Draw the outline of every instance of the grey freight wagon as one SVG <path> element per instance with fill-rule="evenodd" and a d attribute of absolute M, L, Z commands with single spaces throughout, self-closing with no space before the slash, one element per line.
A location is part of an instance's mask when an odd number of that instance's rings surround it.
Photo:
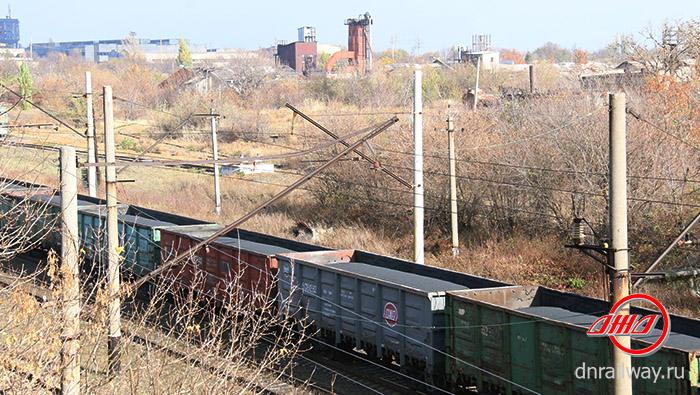
<path fill-rule="evenodd" d="M 362 349 L 371 357 L 381 358 L 387 362 L 396 361 L 409 376 L 434 383 L 444 378 L 445 295 L 447 290 L 500 287 L 509 285 L 501 282 L 357 250 L 336 250 L 330 251 L 286 254 L 278 255 L 279 312 L 296 314 L 307 319 L 320 340 L 342 349 Z"/>

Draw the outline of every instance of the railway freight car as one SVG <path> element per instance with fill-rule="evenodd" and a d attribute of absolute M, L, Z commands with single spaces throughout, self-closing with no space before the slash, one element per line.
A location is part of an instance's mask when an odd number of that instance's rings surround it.
<path fill-rule="evenodd" d="M 261 308 L 269 304 L 271 298 L 275 298 L 277 293 L 277 284 L 275 280 L 278 264 L 275 255 L 284 253 L 328 250 L 323 247 L 242 229 L 234 229 L 225 235 L 197 251 L 189 258 L 167 270 L 166 275 L 178 285 L 194 289 L 220 301 L 227 301 L 234 289 L 242 296 L 253 302 L 255 308 Z M 210 226 L 194 225 L 192 226 L 178 226 L 160 229 L 162 261 L 166 262 L 189 249 L 223 228 L 223 226 Z"/>
<path fill-rule="evenodd" d="M 609 313 L 610 305 L 605 301 L 537 286 L 519 286 L 499 289 L 451 291 L 447 293 L 447 351 L 450 356 L 447 360 L 448 379 L 455 387 L 476 386 L 479 391 L 509 394 L 530 393 L 512 383 L 543 394 L 613 394 L 612 381 L 603 376 L 614 365 L 611 361 L 611 341 L 606 337 L 588 337 L 586 331 L 596 319 Z M 671 333 L 663 348 L 654 354 L 646 357 L 632 358 L 634 368 L 646 367 L 659 368 L 662 376 L 640 377 L 633 381 L 634 394 L 698 394 L 700 367 L 700 321 L 671 315 Z M 656 312 L 632 307 L 631 314 L 649 315 Z M 474 364 L 509 381 L 502 380 L 473 368 Z M 640 340 L 633 340 L 633 348 L 642 348 L 650 345 Z M 649 336 L 652 341 L 659 337 L 661 330 L 656 330 Z"/>
<path fill-rule="evenodd" d="M 121 205 L 117 207 L 119 212 L 118 219 L 119 245 L 124 249 L 120 252 L 121 259 L 122 275 L 131 278 L 138 278 L 154 270 L 160 262 L 160 229 L 173 226 L 173 223 L 126 214 L 129 206 Z M 85 252 L 85 256 L 89 261 L 97 263 L 97 267 L 104 270 L 108 261 L 106 225 L 107 221 L 107 210 L 105 206 L 94 206 L 78 210 L 79 231 L 81 235 L 81 246 Z"/>
<path fill-rule="evenodd" d="M 27 186 L 16 184 L 8 183 L 0 185 L 0 209 L 3 213 L 0 217 L 0 224 L 8 234 L 13 229 L 23 229 L 21 237 L 29 236 L 29 242 L 35 243 L 48 250 L 52 249 L 59 253 L 62 239 L 61 234 L 61 196 L 56 196 L 50 188 L 38 186 Z M 78 198 L 78 209 L 93 207 L 95 203 Z"/>
<path fill-rule="evenodd" d="M 60 225 L 60 209 L 61 199 L 55 190 L 45 186 L 0 178 L 0 208 L 3 214 L 0 218 L 0 223 L 3 227 L 13 225 L 5 222 L 14 221 L 14 226 L 29 226 L 33 241 L 40 242 L 42 247 L 59 251 L 61 242 Z M 132 205 L 120 204 L 118 208 L 120 226 L 120 243 L 125 249 L 126 255 L 125 259 L 139 276 L 155 268 L 160 263 L 159 240 L 158 229 L 163 226 L 186 225 L 204 225 L 209 223 L 204 221 Z M 103 251 L 106 244 L 106 200 L 78 194 L 78 211 L 81 248 L 85 248 L 86 258 L 104 260 L 95 251 Z"/>
<path fill-rule="evenodd" d="M 142 277 L 159 266 L 161 257 L 160 248 L 160 229 L 166 227 L 190 225 L 206 227 L 211 227 L 216 225 L 199 220 L 132 205 L 120 204 L 117 206 L 118 216 L 119 244 L 124 249 L 121 253 L 123 275 L 131 279 Z M 85 257 L 88 261 L 97 263 L 97 269 L 104 269 L 107 261 L 106 249 L 107 241 L 106 235 L 107 217 L 107 209 L 102 199 L 79 195 L 80 200 L 93 203 L 93 205 L 79 208 L 78 217 L 81 246 L 85 252 Z"/>
<path fill-rule="evenodd" d="M 509 286 L 501 282 L 357 250 L 338 250 L 332 251 L 278 255 L 279 269 L 278 283 L 279 291 L 278 303 L 281 312 L 296 314 L 301 318 L 308 317 L 311 329 L 321 341 L 346 350 L 356 349 L 363 350 L 371 357 L 381 358 L 386 363 L 397 362 L 406 373 L 422 382 L 437 384 L 444 382 L 445 362 L 444 346 L 445 342 L 445 291 Z"/>

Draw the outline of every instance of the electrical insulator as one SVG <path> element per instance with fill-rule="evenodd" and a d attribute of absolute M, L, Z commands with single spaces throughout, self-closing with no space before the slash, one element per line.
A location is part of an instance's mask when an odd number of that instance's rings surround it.
<path fill-rule="evenodd" d="M 573 220 L 572 231 L 571 236 L 573 244 L 580 245 L 585 244 L 585 232 L 583 220 L 580 218 L 576 218 Z"/>

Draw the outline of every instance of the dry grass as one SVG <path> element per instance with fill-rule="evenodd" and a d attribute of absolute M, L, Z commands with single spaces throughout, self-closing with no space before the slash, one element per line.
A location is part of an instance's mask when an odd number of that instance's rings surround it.
<path fill-rule="evenodd" d="M 410 194 L 394 195 L 401 185 L 365 169 L 366 165 L 355 162 L 342 162 L 321 177 L 356 174 L 350 181 L 387 188 L 387 196 L 375 195 L 384 199 L 401 199 L 405 205 L 368 204 L 358 198 L 341 213 L 332 206 L 319 205 L 314 194 L 300 189 L 247 222 L 244 228 L 290 238 L 293 225 L 299 220 L 315 224 L 320 244 L 333 248 L 357 248 L 412 260 Z M 527 232 L 506 232 L 475 237 L 467 235 L 458 260 L 451 259 L 447 231 L 428 226 L 426 263 L 519 284 L 538 284 L 603 298 L 602 270 L 599 264 L 580 255 L 563 249 L 564 240 L 558 235 L 533 237 Z M 213 222 L 231 223 L 295 180 L 298 176 L 282 173 L 227 177 L 222 178 L 222 213 L 218 217 L 214 212 L 213 179 L 208 175 L 158 167 L 132 167 L 121 173 L 120 178 L 137 180 L 119 185 L 119 198 L 125 202 Z M 7 174 L 20 174 L 34 168 L 38 170 L 37 182 L 56 185 L 55 154 L 38 154 L 34 151 L 14 149 Z M 210 143 L 206 134 L 186 134 L 159 147 L 157 156 L 198 159 L 209 158 Z M 384 119 L 389 115 L 370 115 L 346 117 L 325 114 L 331 112 L 329 107 L 315 103 L 305 109 L 332 130 L 346 132 Z M 443 102 L 431 111 L 426 109 L 425 150 L 446 149 L 446 136 L 438 130 L 445 121 L 441 109 L 447 104 Z M 220 145 L 221 156 L 273 154 L 290 150 L 268 144 L 239 139 Z M 314 126 L 296 119 L 294 135 L 279 134 L 278 145 L 307 148 L 324 139 Z M 407 116 L 402 116 L 400 124 L 391 131 L 380 136 L 373 144 L 380 153 L 384 147 L 405 147 L 411 143 L 410 128 Z M 695 316 L 700 314 L 691 304 L 692 295 L 682 286 L 663 293 L 672 310 Z M 156 141 L 141 126 L 125 124 L 118 128 L 118 138 L 130 138 L 125 133 L 140 137 L 132 151 L 121 151 L 135 153 Z M 280 109 L 261 112 L 273 130 L 288 132 L 292 123 L 288 111 Z M 514 137 L 496 138 L 487 134 L 458 134 L 458 145 L 477 146 L 506 141 Z M 410 181 L 410 157 L 394 155 L 385 160 L 397 167 L 399 174 Z M 485 119 L 466 113 L 457 113 L 458 122 L 467 124 L 482 125 Z M 441 172 L 443 161 L 426 157 L 426 168 Z M 302 172 L 309 164 L 293 159 L 285 165 Z M 442 178 L 428 174 L 425 183 L 441 185 Z M 357 189 L 350 183 L 347 190 L 351 197 L 359 194 Z M 394 218 L 382 225 L 378 212 Z M 42 133 L 32 134 L 28 131 L 24 138 L 45 138 Z M 461 174 L 471 174 L 475 169 L 468 167 L 460 169 Z M 661 295 L 659 286 L 650 286 L 648 291 Z M 401 226 L 393 226 L 397 218 L 405 223 Z M 71 137 L 56 142 L 76 142 Z M 319 185 L 317 181 L 308 186 L 315 190 Z M 262 136 L 260 141 L 272 141 L 268 137 Z M 353 108 L 344 108 L 346 112 L 357 111 Z M 330 184 L 331 189 L 343 184 Z M 328 155 L 316 155 L 320 160 Z"/>
<path fill-rule="evenodd" d="M 603 271 L 601 265 L 560 245 L 558 237 L 533 237 L 517 236 L 500 242 L 489 240 L 480 245 L 461 249 L 458 259 L 453 259 L 449 240 L 439 240 L 431 246 L 439 254 L 436 258 L 439 266 L 496 279 L 501 281 L 524 285 L 540 285 L 579 293 L 603 299 Z"/>
<path fill-rule="evenodd" d="M 507 102 L 472 113 L 461 101 L 462 92 L 473 84 L 474 70 L 468 66 L 452 71 L 424 69 L 424 140 L 425 158 L 427 262 L 521 284 L 537 283 L 596 296 L 603 295 L 599 264 L 561 248 L 566 241 L 564 231 L 575 213 L 584 215 L 604 237 L 607 218 L 604 178 L 576 173 L 548 173 L 519 168 L 495 167 L 468 161 L 503 163 L 507 165 L 571 170 L 595 173 L 606 171 L 607 116 L 602 110 L 551 135 L 525 143 L 507 144 L 559 127 L 605 105 L 605 96 L 584 90 L 553 65 L 542 63 L 535 66 L 535 78 L 540 97 Z M 393 113 L 399 113 L 400 122 L 372 142 L 380 160 L 406 180 L 411 180 L 412 156 L 390 151 L 412 151 L 411 122 L 412 71 L 407 69 L 349 79 L 331 80 L 320 78 L 274 81 L 245 97 L 233 94 L 199 95 L 191 92 L 161 96 L 149 90 L 141 99 L 154 98 L 151 106 L 184 117 L 193 112 L 208 112 L 211 105 L 221 114 L 219 151 L 221 156 L 277 154 L 310 147 L 328 138 L 298 116 L 292 133 L 292 112 L 282 106 L 287 100 L 340 135 L 386 120 Z M 320 243 L 333 248 L 357 248 L 412 259 L 411 192 L 359 162 L 341 162 L 308 186 L 312 191 L 298 191 L 243 225 L 247 228 L 289 238 L 292 225 L 299 220 L 316 225 Z M 258 175 L 222 179 L 223 211 L 220 217 L 214 214 L 213 183 L 210 176 L 158 168 L 131 168 L 120 175 L 137 182 L 119 184 L 119 196 L 126 202 L 220 223 L 232 222 L 281 189 L 297 178 L 290 174 Z M 691 165 L 698 158 L 674 140 L 660 138 L 654 130 L 632 119 L 628 120 L 631 173 L 666 178 L 699 178 Z M 633 202 L 629 206 L 633 264 L 642 268 L 693 213 L 686 209 Z M 177 117 L 116 101 L 116 141 L 123 153 L 139 153 L 180 121 Z M 448 142 L 444 131 L 448 105 L 457 125 L 458 162 L 461 233 L 462 256 L 454 262 L 449 255 L 449 227 L 445 151 Z M 210 159 L 209 121 L 201 119 L 188 124 L 155 150 L 152 155 L 167 158 Z M 629 193 L 648 198 L 694 203 L 700 194 L 693 184 L 632 180 Z M 484 72 L 480 83 L 485 92 L 496 93 L 501 88 L 527 88 L 527 73 Z M 81 139 L 61 127 L 58 134 L 28 129 L 25 137 L 62 144 L 85 145 Z M 657 115 L 644 89 L 631 87 L 627 102 L 652 121 Z M 116 97 L 136 86 L 147 90 L 143 82 L 130 80 L 118 85 L 111 76 L 130 70 L 117 64 L 114 70 L 101 71 L 95 79 L 114 84 Z M 278 162 L 287 171 L 304 172 L 318 164 L 291 159 Z M 674 302 L 689 307 L 693 290 L 681 287 L 669 291 Z M 55 169 L 45 164 L 36 180 L 56 185 Z M 46 121 L 35 109 L 20 113 L 17 123 Z M 695 266 L 692 254 L 672 255 L 671 266 Z M 22 153 L 12 166 L 38 162 L 36 158 Z M 80 68 L 64 59 L 60 65 L 74 71 Z M 102 132 L 98 107 L 96 131 L 100 141 Z M 310 158 L 319 162 L 331 155 L 323 152 Z M 496 147 L 474 150 L 469 148 L 492 145 Z"/>

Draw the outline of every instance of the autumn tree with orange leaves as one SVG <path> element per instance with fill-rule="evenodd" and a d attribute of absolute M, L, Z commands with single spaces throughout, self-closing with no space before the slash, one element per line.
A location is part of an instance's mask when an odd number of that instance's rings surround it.
<path fill-rule="evenodd" d="M 682 138 L 690 139 L 696 143 L 700 143 L 700 81 L 698 77 L 696 68 L 694 76 L 687 80 L 681 80 L 676 77 L 668 75 L 652 75 L 647 78 L 644 89 L 647 96 L 647 102 L 660 118 L 667 129 L 671 127 L 673 133 Z"/>
<path fill-rule="evenodd" d="M 637 44 L 630 58 L 642 64 L 648 73 L 644 87 L 647 104 L 657 123 L 661 124 L 670 132 L 681 138 L 687 139 L 700 144 L 700 64 L 700 21 L 691 20 L 686 22 L 679 22 L 675 26 L 665 22 L 657 32 L 650 27 L 646 33 L 646 41 L 652 45 Z"/>
<path fill-rule="evenodd" d="M 523 56 L 521 52 L 520 52 L 515 49 L 502 49 L 500 52 L 500 57 L 502 61 L 513 61 L 514 64 L 526 64 Z"/>

